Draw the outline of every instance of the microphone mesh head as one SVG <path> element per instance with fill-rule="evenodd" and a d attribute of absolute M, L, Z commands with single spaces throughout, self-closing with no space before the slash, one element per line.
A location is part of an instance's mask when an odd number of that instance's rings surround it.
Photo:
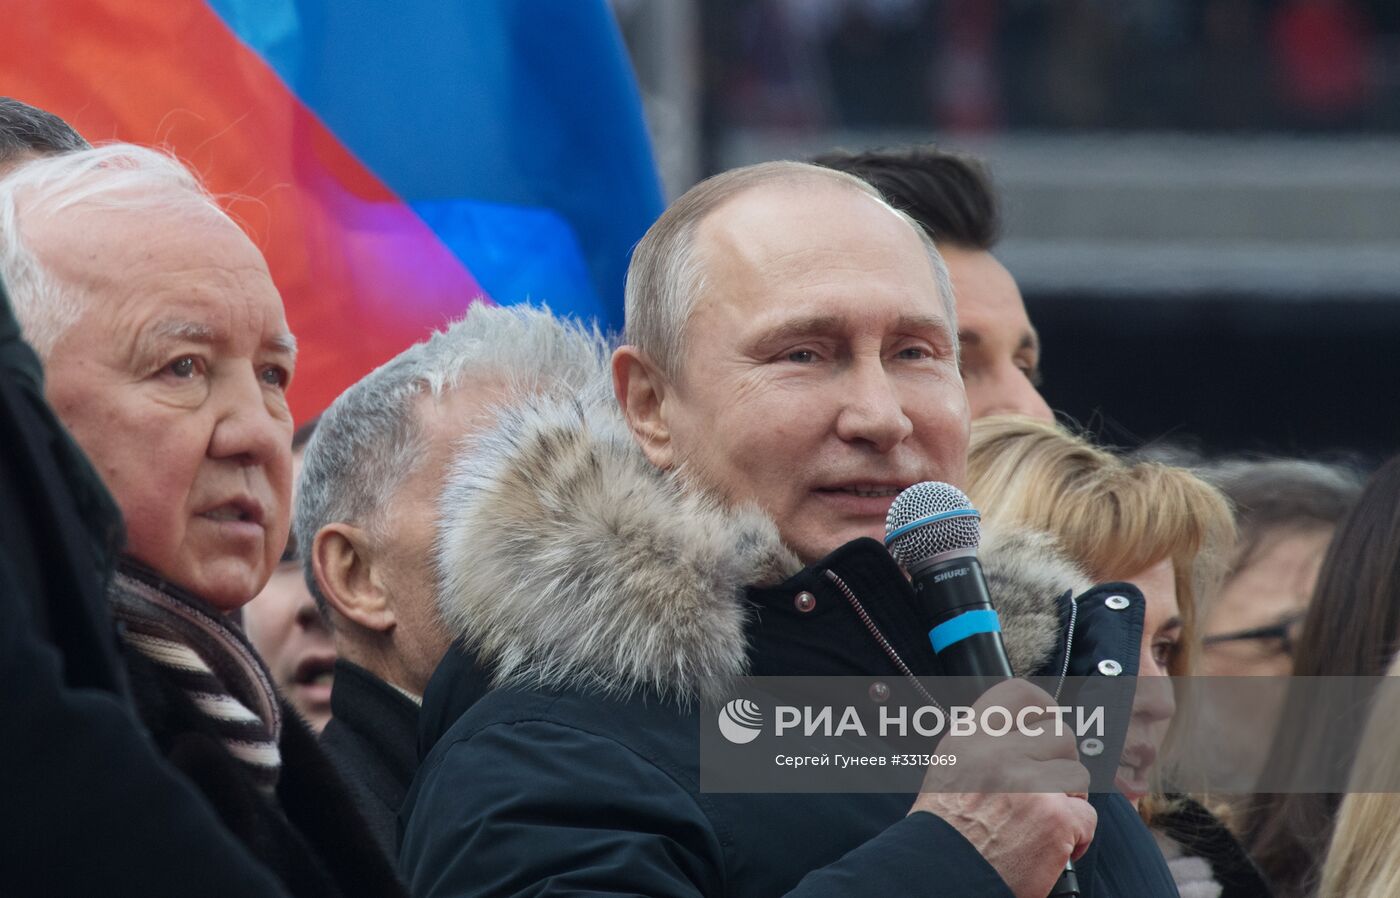
<path fill-rule="evenodd" d="M 908 568 L 928 559 L 953 551 L 976 549 L 980 542 L 980 517 L 964 493 L 951 485 L 939 482 L 922 482 L 906 489 L 897 496 L 888 512 L 886 524 L 886 544 L 895 559 Z M 895 536 L 890 536 L 905 527 L 910 528 Z M 931 519 L 922 524 L 916 522 Z"/>

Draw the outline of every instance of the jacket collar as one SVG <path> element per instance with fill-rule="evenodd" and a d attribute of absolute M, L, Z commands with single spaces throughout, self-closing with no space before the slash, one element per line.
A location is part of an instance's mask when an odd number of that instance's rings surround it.
<path fill-rule="evenodd" d="M 728 508 L 683 488 L 677 478 L 655 470 L 637 447 L 609 397 L 592 401 L 528 399 L 502 412 L 496 425 L 464 445 L 441 499 L 437 552 L 440 609 L 453 636 L 489 675 L 491 686 L 583 689 L 621 698 L 641 691 L 686 702 L 701 698 L 706 685 L 749 673 L 749 642 L 754 614 L 774 595 L 785 601 L 833 560 L 803 570 L 795 555 L 782 544 L 772 521 L 752 508 Z M 1089 584 L 1042 534 L 984 536 L 982 556 L 1016 670 L 1038 670 L 1055 651 L 1059 618 L 1054 597 Z M 913 629 L 921 640 L 927 625 L 913 616 L 912 594 L 894 562 L 871 540 L 834 552 L 877 553 L 884 560 L 859 566 L 871 580 L 856 585 L 882 602 L 901 630 Z"/>
<path fill-rule="evenodd" d="M 341 658 L 336 660 L 331 698 L 332 724 L 351 731 L 370 746 L 377 756 L 393 773 L 397 781 L 408 785 L 418 765 L 417 736 L 419 709 L 417 704 L 391 685 L 360 666 Z"/>

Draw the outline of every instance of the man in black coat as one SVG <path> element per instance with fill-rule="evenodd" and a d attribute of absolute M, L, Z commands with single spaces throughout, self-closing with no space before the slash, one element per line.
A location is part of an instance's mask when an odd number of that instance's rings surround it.
<path fill-rule="evenodd" d="M 1176 890 L 1150 835 L 1119 795 L 996 792 L 853 795 L 713 794 L 699 788 L 697 706 L 729 678 L 741 675 L 872 675 L 898 684 L 940 672 L 924 618 L 903 573 L 878 542 L 893 496 L 918 481 L 963 479 L 969 414 L 957 363 L 956 319 L 946 269 L 925 235 L 857 178 L 791 162 L 727 172 L 690 190 L 653 226 L 634 253 L 627 286 L 627 341 L 611 359 L 615 405 L 586 401 L 524 403 L 482 437 L 443 495 L 437 561 L 444 583 L 438 600 L 465 652 L 450 654 L 425 699 L 425 720 L 441 728 L 406 802 L 401 866 L 416 895 L 598 894 L 803 896 L 904 894 L 1044 898 L 1071 857 L 1089 896 L 1171 896 Z M 1093 589 L 1052 576 L 1024 615 L 1018 670 L 1133 672 L 1141 626 L 1142 596 L 1126 584 Z M 994 778 L 1005 760 L 1028 770 L 1078 768 L 1074 742 L 1066 738 L 1038 757 L 972 755 L 958 762 Z M 1027 683 L 993 688 L 1012 712 L 1039 699 Z"/>
<path fill-rule="evenodd" d="M 4 288 L 0 282 L 0 446 L 0 576 L 0 718 L 11 722 L 0 745 L 0 792 L 7 797 L 0 838 L 6 846 L 5 890 L 16 895 L 110 894 L 268 896 L 284 894 L 276 880 L 223 828 L 214 812 L 190 784 L 153 751 L 135 716 L 105 592 L 122 536 L 121 516 L 94 469 L 44 402 L 42 364 L 22 336 Z M 59 118 L 10 98 L 0 97 L 0 175 L 26 159 L 87 148 L 87 142 Z"/>
<path fill-rule="evenodd" d="M 0 233 L 0 275 L 11 278 L 16 316 L 47 371 L 44 395 L 101 475 L 126 520 L 126 539 L 106 591 L 106 605 L 118 621 L 121 667 L 150 749 L 197 787 L 225 830 L 214 844 L 234 840 L 292 895 L 396 894 L 399 888 L 310 733 L 277 696 L 266 669 L 229 614 L 260 589 L 286 538 L 290 495 L 290 417 L 284 401 L 295 349 L 275 290 L 259 252 L 183 167 L 165 155 L 133 145 L 113 145 L 25 160 L 0 179 L 0 218 L 14 226 Z M 195 867 L 204 851 L 171 861 L 186 893 L 221 866 Z M 127 814 L 160 812 L 160 795 L 128 794 Z M 81 777 L 109 771 L 101 754 L 86 754 L 77 768 Z M 137 850 L 126 864 L 158 863 L 165 858 Z M 41 829 L 34 836 L 80 851 Z M 60 739 L 59 750 L 79 750 L 80 743 Z"/>
<path fill-rule="evenodd" d="M 0 717 L 11 722 L 0 745 L 0 792 L 6 796 L 6 812 L 0 816 L 0 839 L 6 846 L 5 890 L 14 895 L 70 895 L 95 894 L 275 896 L 283 893 L 275 878 L 246 852 L 193 787 L 156 754 L 133 714 L 104 593 L 121 529 L 121 518 L 100 480 L 43 401 L 40 361 L 24 342 L 0 284 L 0 446 L 0 562 Z"/>
<path fill-rule="evenodd" d="M 431 561 L 438 500 L 455 449 L 491 417 L 490 409 L 522 387 L 537 389 L 556 379 L 569 391 L 583 384 L 573 372 L 594 372 L 604 355 L 602 340 L 586 334 L 545 346 L 526 346 L 519 338 L 547 315 L 529 308 L 500 308 L 476 303 L 457 323 L 409 348 L 347 389 L 322 415 L 304 456 L 293 522 L 309 588 L 332 626 L 337 653 L 330 718 L 320 742 L 349 784 L 386 857 L 397 858 L 397 816 L 418 764 L 417 724 L 422 692 L 448 643 L 435 600 L 438 583 Z"/>

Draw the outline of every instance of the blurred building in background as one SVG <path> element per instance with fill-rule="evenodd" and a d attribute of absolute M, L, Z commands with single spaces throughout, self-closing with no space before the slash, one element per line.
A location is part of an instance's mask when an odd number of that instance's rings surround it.
<path fill-rule="evenodd" d="M 613 0 L 641 83 L 659 165 L 671 196 L 714 171 L 765 159 L 802 158 L 827 149 L 933 142 L 987 158 L 1005 202 L 1007 234 L 998 254 L 1018 278 L 1045 343 L 1045 393 L 1055 407 L 1112 442 L 1129 445 L 1166 438 L 1193 441 L 1210 450 L 1357 451 L 1377 458 L 1400 449 L 1400 417 L 1389 411 L 1400 381 L 1390 360 L 1400 347 L 1400 4 L 1393 0 L 678 0 L 664 4 Z"/>

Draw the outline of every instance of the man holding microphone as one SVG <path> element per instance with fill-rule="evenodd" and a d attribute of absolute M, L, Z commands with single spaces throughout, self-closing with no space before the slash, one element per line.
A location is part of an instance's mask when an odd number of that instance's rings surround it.
<path fill-rule="evenodd" d="M 947 271 L 926 235 L 856 178 L 796 163 L 769 163 L 719 175 L 690 190 L 654 225 L 635 251 L 627 284 L 626 344 L 612 358 L 612 401 L 527 404 L 504 414 L 495 434 L 478 441 L 444 492 L 438 542 L 442 613 L 466 651 L 449 656 L 424 695 L 430 752 L 406 801 L 400 863 L 414 895 L 600 894 L 806 896 L 918 894 L 1044 898 L 1071 857 L 1087 895 L 1170 896 L 1176 889 L 1146 829 L 1118 796 L 998 791 L 901 795 L 713 794 L 699 791 L 696 710 L 709 685 L 732 676 L 927 676 L 939 670 L 906 577 L 878 542 L 893 497 L 916 482 L 963 479 L 968 432 L 968 405 L 958 370 L 956 321 Z M 1078 765 L 1068 737 L 1047 758 L 968 752 L 962 775 L 992 782 L 1005 766 Z M 1050 698 L 1023 681 L 1010 681 L 986 696 L 1013 711 Z"/>

